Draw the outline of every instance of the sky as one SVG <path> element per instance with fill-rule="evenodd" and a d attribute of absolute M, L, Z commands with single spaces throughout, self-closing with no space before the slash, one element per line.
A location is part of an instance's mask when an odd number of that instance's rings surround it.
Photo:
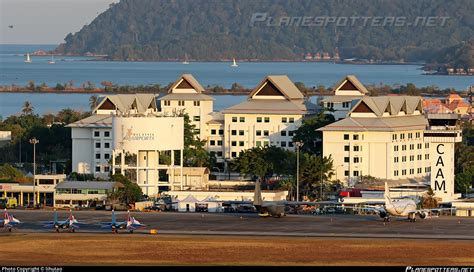
<path fill-rule="evenodd" d="M 0 44 L 58 44 L 63 42 L 68 33 L 74 33 L 78 31 L 85 25 L 89 24 L 96 17 L 107 9 L 110 3 L 117 2 L 119 0 L 0 0 Z"/>

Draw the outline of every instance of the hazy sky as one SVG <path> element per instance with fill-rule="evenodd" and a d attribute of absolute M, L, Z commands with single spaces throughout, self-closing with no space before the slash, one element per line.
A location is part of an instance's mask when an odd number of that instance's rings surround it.
<path fill-rule="evenodd" d="M 56 44 L 63 43 L 66 36 L 70 32 L 74 33 L 80 30 L 84 25 L 88 24 L 98 15 L 107 9 L 110 3 L 119 1 L 117 0 L 0 0 L 1 23 L 0 28 L 0 44 Z M 12 24 L 13 28 L 8 27 Z"/>

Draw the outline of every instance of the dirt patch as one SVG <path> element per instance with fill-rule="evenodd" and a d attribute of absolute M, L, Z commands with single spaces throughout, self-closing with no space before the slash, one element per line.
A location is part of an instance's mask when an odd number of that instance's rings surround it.
<path fill-rule="evenodd" d="M 443 240 L 365 239 L 354 239 L 299 237 L 297 238 L 281 237 L 194 236 L 109 234 L 71 234 L 67 233 L 53 234 L 16 234 L 0 236 L 0 257 L 3 265 L 174 265 L 412 265 L 474 265 L 474 247 L 472 241 Z"/>

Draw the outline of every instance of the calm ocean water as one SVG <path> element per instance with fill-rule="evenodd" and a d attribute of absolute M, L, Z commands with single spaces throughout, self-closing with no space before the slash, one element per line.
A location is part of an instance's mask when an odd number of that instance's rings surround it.
<path fill-rule="evenodd" d="M 175 80 L 181 73 L 192 73 L 204 87 L 211 85 L 220 85 L 228 88 L 235 82 L 250 88 L 255 87 L 267 74 L 286 74 L 295 82 L 299 81 L 308 86 L 314 86 L 323 85 L 327 87 L 336 83 L 347 74 L 354 74 L 365 84 L 387 84 L 392 85 L 412 83 L 418 86 L 426 86 L 435 85 L 441 88 L 454 88 L 461 91 L 474 84 L 474 78 L 465 76 L 434 76 L 422 75 L 422 71 L 418 65 L 347 65 L 328 63 L 302 62 L 285 62 L 239 63 L 239 67 L 235 68 L 230 67 L 230 63 L 218 62 L 192 62 L 188 65 L 184 65 L 178 62 L 122 62 L 92 61 L 85 57 L 55 57 L 55 64 L 48 64 L 49 57 L 32 56 L 32 63 L 24 63 L 24 54 L 40 49 L 47 50 L 53 49 L 56 45 L 0 45 L 0 85 L 25 85 L 31 80 L 38 84 L 45 83 L 51 86 L 72 80 L 77 87 L 89 80 L 99 86 L 101 81 L 109 81 L 120 85 L 157 84 L 166 85 Z M 87 110 L 89 94 L 0 94 L 0 113 L 4 118 L 21 110 L 21 105 L 26 100 L 30 100 L 38 113 L 54 112 L 66 107 Z M 232 96 L 216 96 L 215 109 L 220 110 L 241 101 L 246 97 Z"/>

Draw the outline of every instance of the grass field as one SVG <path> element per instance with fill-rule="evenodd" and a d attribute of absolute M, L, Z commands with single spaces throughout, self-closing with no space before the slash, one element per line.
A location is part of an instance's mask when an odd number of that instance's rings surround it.
<path fill-rule="evenodd" d="M 474 247 L 472 241 L 402 240 L 388 239 L 297 238 L 277 237 L 198 236 L 107 234 L 76 234 L 64 233 L 26 234 L 18 233 L 0 236 L 0 257 L 3 265 L 169 265 L 412 265 L 474 265 Z"/>

